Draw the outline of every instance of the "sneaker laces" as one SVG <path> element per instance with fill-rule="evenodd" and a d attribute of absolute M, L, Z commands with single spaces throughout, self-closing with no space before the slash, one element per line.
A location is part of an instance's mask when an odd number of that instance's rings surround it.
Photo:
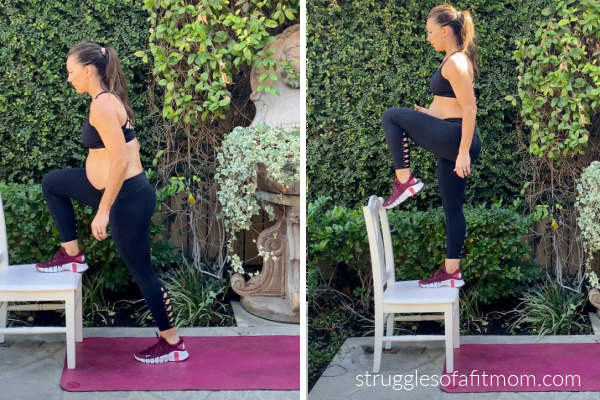
<path fill-rule="evenodd" d="M 53 266 L 63 264 L 62 260 L 64 259 L 67 254 L 64 250 L 65 249 L 61 247 L 59 251 L 56 253 L 54 255 L 51 259 L 43 263 L 40 263 L 46 266 Z"/>
<path fill-rule="evenodd" d="M 143 353 L 152 355 L 157 353 L 160 349 L 165 351 L 160 353 L 166 353 L 168 349 L 167 346 L 168 342 L 157 333 L 156 332 L 157 339 L 158 337 L 158 342 L 143 351 Z"/>
<path fill-rule="evenodd" d="M 434 282 L 438 279 L 440 275 L 444 274 L 444 272 L 443 267 L 442 267 L 434 273 L 434 275 L 429 278 L 424 279 L 425 282 Z"/>

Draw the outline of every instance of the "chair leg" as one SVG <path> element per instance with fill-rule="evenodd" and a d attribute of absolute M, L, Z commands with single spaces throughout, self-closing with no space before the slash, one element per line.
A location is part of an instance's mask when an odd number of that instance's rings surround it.
<path fill-rule="evenodd" d="M 76 362 L 75 347 L 75 334 L 76 329 L 75 325 L 76 315 L 75 317 L 76 307 L 75 303 L 76 301 L 76 294 L 74 292 L 67 296 L 65 303 L 66 327 L 67 364 L 67 369 L 75 369 Z"/>
<path fill-rule="evenodd" d="M 451 303 L 445 310 L 444 314 L 445 324 L 445 340 L 446 362 L 446 372 L 451 374 L 454 370 L 453 365 L 453 352 L 454 354 L 453 339 L 454 328 L 453 324 L 454 320 L 453 313 L 453 306 Z"/>
<path fill-rule="evenodd" d="M 82 342 L 83 340 L 82 329 L 83 325 L 82 310 L 82 304 L 83 300 L 82 295 L 82 284 L 80 283 L 77 289 L 76 294 L 76 299 L 75 322 L 75 327 L 76 331 L 75 334 L 75 338 L 76 342 Z"/>
<path fill-rule="evenodd" d="M 7 324 L 7 311 L 8 303 L 9 302 L 5 301 L 0 303 L 0 328 L 6 328 Z M 0 343 L 4 343 L 4 333 L 0 333 Z"/>
<path fill-rule="evenodd" d="M 375 330 L 374 353 L 373 374 L 379 373 L 380 368 L 381 364 L 382 351 L 383 337 L 383 313 L 379 312 L 376 312 L 375 321 Z"/>
<path fill-rule="evenodd" d="M 387 320 L 387 327 L 386 336 L 393 336 L 394 334 L 394 322 L 395 324 L 394 318 L 395 314 L 391 313 L 390 313 Z M 385 344 L 385 349 L 391 349 L 391 346 L 392 342 L 390 341 L 386 341 Z"/>
<path fill-rule="evenodd" d="M 458 297 L 455 305 L 454 308 L 454 316 L 453 320 L 454 336 L 453 347 L 456 348 L 460 348 L 460 305 Z"/>

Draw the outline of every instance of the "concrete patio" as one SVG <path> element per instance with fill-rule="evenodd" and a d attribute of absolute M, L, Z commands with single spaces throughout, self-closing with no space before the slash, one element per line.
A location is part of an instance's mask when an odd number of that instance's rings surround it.
<path fill-rule="evenodd" d="M 176 400 L 209 399 L 213 400 L 230 399 L 271 399 L 276 400 L 299 399 L 299 391 L 159 391 L 151 392 L 129 391 L 107 392 L 67 392 L 60 387 L 60 380 L 66 355 L 65 338 L 64 334 L 45 334 L 43 335 L 6 335 L 4 344 L 0 344 L 0 399 L 21 400 L 69 400 L 73 399 L 100 400 L 118 399 L 153 400 L 167 399 Z M 292 335 L 300 335 L 300 325 L 278 323 L 261 319 L 245 312 L 236 302 L 233 306 L 236 317 L 237 327 L 195 328 L 180 328 L 180 335 L 185 336 Z M 83 328 L 84 337 L 155 337 L 156 328 Z"/>
<path fill-rule="evenodd" d="M 437 380 L 442 373 L 445 360 L 443 342 L 394 342 L 391 350 L 384 350 L 380 372 L 376 380 L 372 373 L 373 354 L 373 337 L 362 338 L 350 338 L 345 341 L 340 350 L 308 395 L 309 400 L 350 399 L 367 399 L 372 400 L 398 398 L 403 400 L 418 399 L 484 399 L 507 400 L 519 399 L 570 400 L 590 400 L 598 398 L 598 392 L 535 392 L 523 393 L 505 392 L 483 393 L 446 393 L 437 386 L 430 385 L 426 386 L 414 385 L 409 389 L 398 385 L 393 389 L 394 375 L 402 375 L 437 376 Z M 535 343 L 538 336 L 461 336 L 461 344 L 476 344 Z M 546 336 L 538 343 L 589 343 L 600 342 L 600 321 L 595 314 L 590 313 L 594 334 L 577 336 Z M 387 386 L 382 386 L 382 379 Z"/>

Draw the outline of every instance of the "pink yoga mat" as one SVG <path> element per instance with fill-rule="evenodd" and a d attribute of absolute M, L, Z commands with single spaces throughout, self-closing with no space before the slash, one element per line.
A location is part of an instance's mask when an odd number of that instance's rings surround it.
<path fill-rule="evenodd" d="M 454 374 L 444 373 L 440 380 L 440 386 L 443 391 L 454 393 L 477 392 L 518 392 L 563 391 L 600 391 L 600 343 L 563 343 L 539 344 L 466 344 L 454 350 Z"/>
<path fill-rule="evenodd" d="M 84 338 L 83 342 L 76 344 L 76 369 L 68 370 L 65 363 L 61 380 L 61 387 L 68 391 L 116 391 L 120 390 L 143 391 L 187 390 L 298 390 L 300 386 L 300 336 L 223 336 L 219 337 L 184 337 L 185 344 L 190 356 L 186 361 L 158 364 L 144 364 L 134 360 L 133 353 L 146 348 L 157 342 L 155 338 L 122 338 L 96 337 Z"/>

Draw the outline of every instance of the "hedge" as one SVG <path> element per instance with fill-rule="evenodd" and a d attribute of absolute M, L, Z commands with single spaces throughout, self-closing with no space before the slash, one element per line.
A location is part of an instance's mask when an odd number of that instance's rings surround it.
<path fill-rule="evenodd" d="M 532 224 L 531 218 L 523 217 L 514 211 L 494 205 L 490 207 L 480 205 L 465 208 L 467 233 L 461 265 L 462 274 L 467 282 L 476 286 L 473 293 L 474 298 L 484 303 L 490 303 L 498 299 L 514 296 L 539 277 L 539 267 L 525 260 L 530 250 L 529 244 L 522 240 Z M 334 263 L 344 263 L 359 276 L 371 276 L 370 251 L 362 207 L 352 209 L 331 204 L 331 197 L 321 197 L 307 206 L 307 270 L 321 262 Z M 397 280 L 415 280 L 430 276 L 444 263 L 446 246 L 444 210 L 440 207 L 425 211 L 412 212 L 404 210 L 389 211 L 388 216 L 392 237 Z"/>
<path fill-rule="evenodd" d="M 80 143 L 79 132 L 90 101 L 89 96 L 78 95 L 68 82 L 65 65 L 67 50 L 75 43 L 84 40 L 92 40 L 115 48 L 120 58 L 128 84 L 130 99 L 136 116 L 134 123 L 146 159 L 154 155 L 157 135 L 153 133 L 156 119 L 149 115 L 146 88 L 148 66 L 132 54 L 139 50 L 147 50 L 149 36 L 146 11 L 141 0 L 59 0 L 5 0 L 0 3 L 0 138 L 0 180 L 11 182 L 41 181 L 43 174 L 53 169 L 71 166 L 82 166 L 85 150 Z"/>
<path fill-rule="evenodd" d="M 414 104 L 426 106 L 433 100 L 428 90 L 429 80 L 444 55 L 437 53 L 426 40 L 425 19 L 429 10 L 440 2 L 411 0 L 395 1 L 344 1 L 316 0 L 307 2 L 307 148 L 308 200 L 313 201 L 321 195 L 331 195 L 336 204 L 352 207 L 366 202 L 371 194 L 386 196 L 391 190 L 392 162 L 380 124 L 380 117 L 386 109 L 393 106 L 410 107 Z M 459 10 L 468 9 L 473 13 L 480 50 L 479 63 L 482 77 L 476 83 L 479 92 L 477 125 L 483 144 L 482 156 L 474 166 L 467 190 L 467 202 L 482 203 L 517 194 L 522 184 L 519 161 L 515 126 L 519 109 L 503 98 L 517 93 L 517 69 L 513 55 L 518 39 L 532 36 L 538 21 L 545 17 L 540 13 L 551 0 L 482 0 L 476 3 L 461 1 L 454 4 Z M 418 177 L 426 183 L 420 201 L 411 203 L 409 207 L 424 209 L 441 204 L 438 194 L 435 157 L 418 149 L 411 160 Z"/>

